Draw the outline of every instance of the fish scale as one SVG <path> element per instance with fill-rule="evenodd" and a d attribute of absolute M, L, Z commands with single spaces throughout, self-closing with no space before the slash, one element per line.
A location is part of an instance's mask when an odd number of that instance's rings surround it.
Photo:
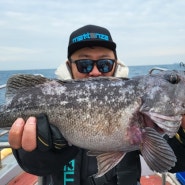
<path fill-rule="evenodd" d="M 41 113 L 47 114 L 49 121 L 59 128 L 66 140 L 73 145 L 89 150 L 88 155 L 97 156 L 98 170 L 96 177 L 100 177 L 116 165 L 117 165 L 127 152 L 135 150 L 140 150 L 144 158 L 152 170 L 159 172 L 164 172 L 169 170 L 175 165 L 176 159 L 175 154 L 162 136 L 163 134 L 167 134 L 172 138 L 180 127 L 182 116 L 185 112 L 184 101 L 185 103 L 185 76 L 183 72 L 179 71 L 165 71 L 158 73 L 139 76 L 129 79 L 106 77 L 91 78 L 78 80 L 71 80 L 61 81 L 40 76 L 28 75 L 21 74 L 12 76 L 7 82 L 6 103 L 0 109 L 0 127 L 10 127 L 17 117 L 22 117 L 26 120 L 30 116 L 37 116 Z"/>

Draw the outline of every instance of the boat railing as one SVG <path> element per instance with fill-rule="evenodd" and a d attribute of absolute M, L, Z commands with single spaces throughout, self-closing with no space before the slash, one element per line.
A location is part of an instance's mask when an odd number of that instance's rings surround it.
<path fill-rule="evenodd" d="M 0 141 L 0 169 L 1 167 L 1 150 L 4 148 L 9 148 L 10 147 L 9 143 L 5 141 L 6 142 L 1 142 L 1 139 Z M 0 129 L 0 139 L 2 137 L 9 132 L 9 130 L 3 129 L 4 130 Z M 2 89 L 6 87 L 6 84 L 2 84 L 1 86 L 0 84 L 0 89 Z"/>
<path fill-rule="evenodd" d="M 169 69 L 157 67 L 152 67 L 154 68 L 150 69 L 148 73 L 151 74 L 155 71 L 167 71 Z"/>
<path fill-rule="evenodd" d="M 8 142 L 6 141 L 2 141 L 4 142 L 0 142 L 0 149 L 7 148 L 11 147 L 10 146 Z M 10 131 L 8 130 L 0 130 L 0 137 L 2 137 Z"/>
<path fill-rule="evenodd" d="M 1 155 L 1 150 L 4 148 L 9 148 L 10 146 L 8 142 L 6 141 L 2 142 L 0 142 L 0 168 L 2 168 Z M 10 131 L 8 130 L 0 130 L 0 139 L 2 137 Z"/>

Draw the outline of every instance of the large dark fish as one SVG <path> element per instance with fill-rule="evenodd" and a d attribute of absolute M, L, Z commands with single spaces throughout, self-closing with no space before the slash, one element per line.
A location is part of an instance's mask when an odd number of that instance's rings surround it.
<path fill-rule="evenodd" d="M 88 155 L 97 155 L 98 170 L 97 177 L 101 176 L 115 166 L 124 156 L 126 152 L 140 150 L 145 160 L 151 169 L 158 172 L 165 172 L 175 165 L 176 158 L 172 150 L 162 135 L 167 134 L 172 138 L 178 130 L 181 122 L 182 116 L 185 112 L 185 74 L 181 71 L 166 71 L 156 74 L 150 74 L 129 79 L 115 78 L 93 78 L 78 80 L 71 80 L 63 81 L 48 79 L 40 76 L 28 75 L 17 75 L 13 76 L 8 80 L 6 96 L 6 105 L 0 107 L 0 127 L 6 127 L 11 125 L 17 117 L 22 117 L 26 119 L 30 116 L 36 116 L 41 113 L 47 114 L 50 122 L 56 125 L 60 130 L 67 141 L 73 145 L 89 150 Z"/>

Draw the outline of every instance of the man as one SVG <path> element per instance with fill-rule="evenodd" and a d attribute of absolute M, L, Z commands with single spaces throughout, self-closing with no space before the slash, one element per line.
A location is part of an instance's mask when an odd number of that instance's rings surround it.
<path fill-rule="evenodd" d="M 139 151 L 129 152 L 117 166 L 108 172 L 102 177 L 96 179 L 92 176 L 97 172 L 96 159 L 93 157 L 88 157 L 85 150 L 73 146 L 61 147 L 67 144 L 58 129 L 51 124 L 49 124 L 46 116 L 41 114 L 38 118 L 30 117 L 26 122 L 21 118 L 17 119 L 10 130 L 9 138 L 9 142 L 13 149 L 14 154 L 20 166 L 27 172 L 41 176 L 43 176 L 43 185 L 55 184 L 76 185 L 135 185 L 139 184 L 141 173 L 141 168 L 139 155 Z M 110 33 L 107 29 L 93 25 L 87 25 L 73 32 L 70 36 L 68 50 L 68 58 L 67 65 L 71 78 L 77 79 L 102 76 L 127 76 L 127 68 L 120 64 L 117 59 L 116 46 L 111 37 Z M 169 140 L 169 142 L 176 154 L 178 160 L 176 165 L 172 170 L 173 172 L 185 170 L 185 134 L 183 128 L 185 128 L 185 121 L 183 121 L 177 136 Z M 62 78 L 64 73 L 61 70 L 57 70 L 57 75 Z"/>

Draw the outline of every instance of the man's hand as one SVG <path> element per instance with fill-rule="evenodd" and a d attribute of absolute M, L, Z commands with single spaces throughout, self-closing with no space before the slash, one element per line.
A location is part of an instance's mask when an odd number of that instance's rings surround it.
<path fill-rule="evenodd" d="M 47 151 L 51 150 L 58 151 L 67 146 L 67 141 L 66 141 L 57 127 L 49 123 L 47 116 L 45 114 L 41 114 L 36 117 L 31 117 L 25 122 L 22 118 L 18 118 L 14 123 L 11 128 L 9 134 L 9 142 L 10 144 L 13 149 L 19 149 L 21 148 L 28 152 L 31 151 L 35 150 L 36 148 L 41 151 Z"/>
<path fill-rule="evenodd" d="M 19 149 L 21 148 L 25 150 L 26 151 L 32 151 L 37 148 L 36 130 L 36 123 L 37 121 L 35 117 L 31 117 L 25 122 L 22 118 L 18 118 L 13 124 L 9 132 L 9 138 L 8 138 L 10 145 L 13 149 Z"/>
<path fill-rule="evenodd" d="M 10 130 L 9 135 L 9 142 L 13 150 L 13 153 L 18 163 L 26 172 L 40 176 L 43 176 L 58 172 L 59 171 L 73 159 L 76 157 L 79 151 L 79 148 L 75 146 L 68 146 L 66 141 L 57 127 L 49 123 L 46 115 L 42 114 L 36 117 L 31 117 L 25 122 L 22 118 L 18 118 L 13 124 Z"/>
<path fill-rule="evenodd" d="M 39 114 L 41 115 L 37 116 L 37 148 L 41 151 L 47 151 L 51 150 L 58 151 L 62 149 L 68 145 L 67 142 L 63 136 L 58 128 L 50 123 L 49 124 L 48 117 L 44 114 Z"/>

